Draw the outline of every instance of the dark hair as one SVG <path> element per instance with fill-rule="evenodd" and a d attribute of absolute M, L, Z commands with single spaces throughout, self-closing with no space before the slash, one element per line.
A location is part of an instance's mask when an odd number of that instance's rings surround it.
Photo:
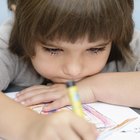
<path fill-rule="evenodd" d="M 8 8 L 9 10 L 13 10 L 11 8 L 12 3 L 13 4 L 17 5 L 16 4 L 17 0 L 7 0 Z"/>
<path fill-rule="evenodd" d="M 92 42 L 102 38 L 111 40 L 113 42 L 113 46 L 111 51 L 115 54 L 111 54 L 108 61 L 117 60 L 123 60 L 126 62 L 131 59 L 132 53 L 129 44 L 132 38 L 133 30 L 133 26 L 132 13 L 133 9 L 132 2 L 134 1 L 126 0 L 19 0 L 19 3 L 17 4 L 16 15 L 14 26 L 11 34 L 10 43 L 10 50 L 14 53 L 21 57 L 29 59 L 31 57 L 35 55 L 35 48 L 34 48 L 36 41 L 40 41 L 45 42 L 48 40 L 52 40 L 56 38 L 72 42 L 74 43 L 78 38 L 82 38 L 88 35 L 89 41 Z"/>

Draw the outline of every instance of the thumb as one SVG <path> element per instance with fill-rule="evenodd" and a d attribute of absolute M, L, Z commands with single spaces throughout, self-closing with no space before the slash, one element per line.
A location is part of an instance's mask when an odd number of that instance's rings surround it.
<path fill-rule="evenodd" d="M 64 96 L 56 100 L 51 103 L 50 103 L 43 107 L 43 110 L 44 112 L 53 111 L 57 109 L 61 108 L 67 105 L 70 105 L 70 101 L 68 97 L 66 96 Z"/>

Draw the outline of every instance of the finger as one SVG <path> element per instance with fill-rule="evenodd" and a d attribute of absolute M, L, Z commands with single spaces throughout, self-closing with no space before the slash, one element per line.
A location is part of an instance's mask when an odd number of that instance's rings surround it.
<path fill-rule="evenodd" d="M 81 140 L 75 130 L 73 129 L 71 124 L 72 124 L 73 119 L 75 119 L 75 115 L 72 114 L 74 113 L 67 111 L 60 111 L 62 112 L 58 112 L 49 116 L 50 118 L 49 123 L 51 124 L 49 128 L 53 127 L 54 132 L 55 130 L 55 135 L 58 135 L 59 136 L 61 140 Z M 64 127 L 66 131 L 63 131 L 62 133 L 62 126 Z M 51 133 L 47 131 L 49 134 Z"/>
<path fill-rule="evenodd" d="M 69 122 L 69 124 L 67 125 L 71 126 L 71 128 L 76 135 L 80 137 L 78 138 L 81 138 L 81 140 L 95 140 L 97 136 L 97 131 L 94 125 L 88 122 L 82 118 L 78 116 L 73 114 L 73 113 L 68 111 L 66 112 L 67 111 L 63 112 L 63 111 L 59 113 L 64 113 L 62 114 L 66 117 L 62 118 L 64 124 L 64 122 Z"/>
<path fill-rule="evenodd" d="M 47 106 L 44 106 L 43 111 L 46 112 L 57 109 L 63 107 L 67 105 L 70 105 L 70 102 L 68 96 L 64 96 L 58 99 L 59 100 L 54 101 L 51 103 L 47 104 Z"/>
<path fill-rule="evenodd" d="M 20 100 L 19 102 L 24 105 L 27 106 L 29 106 L 38 104 L 46 102 L 45 97 L 44 98 L 45 94 L 38 94 L 38 95 L 27 98 L 23 100 Z"/>
<path fill-rule="evenodd" d="M 88 121 L 83 121 L 83 119 L 81 120 L 82 119 L 78 117 L 79 119 L 74 123 L 72 123 L 73 130 L 74 128 L 75 130 L 81 138 L 83 140 L 95 140 L 97 136 L 98 133 L 95 126 L 93 124 L 86 122 Z M 81 129 L 82 128 L 84 129 Z"/>
<path fill-rule="evenodd" d="M 66 129 L 65 127 L 66 131 L 63 131 L 63 134 L 62 131 L 63 130 L 59 129 L 59 133 L 61 140 L 84 140 L 82 139 L 81 139 L 78 133 L 72 128 L 70 127 L 72 126 L 68 126 Z"/>
<path fill-rule="evenodd" d="M 19 96 L 26 93 L 36 90 L 38 90 L 44 88 L 49 88 L 51 86 L 39 85 L 36 85 L 32 86 L 23 90 L 18 93 L 17 92 L 17 96 Z"/>
<path fill-rule="evenodd" d="M 46 102 L 51 102 L 56 100 L 60 98 L 61 98 L 62 95 L 60 94 L 55 93 L 55 94 L 52 92 L 48 92 L 44 91 L 43 93 L 43 91 L 39 94 L 34 95 L 36 96 L 32 96 L 28 98 L 23 99 L 25 100 L 20 100 L 21 103 L 27 106 L 33 105 Z"/>
<path fill-rule="evenodd" d="M 25 100 L 34 96 L 37 96 L 38 94 L 42 94 L 47 91 L 45 90 L 47 89 L 41 88 L 43 89 L 38 89 L 29 91 L 23 94 L 19 95 L 16 97 L 17 101 L 20 101 L 18 102 Z"/>
<path fill-rule="evenodd" d="M 54 128 L 49 127 L 51 128 L 47 128 L 45 132 L 44 129 L 42 135 L 41 133 L 41 138 L 39 139 L 37 140 L 41 140 L 40 139 L 43 140 L 61 140 L 60 136 L 54 131 Z"/>
<path fill-rule="evenodd" d="M 55 84 L 57 85 L 48 86 L 50 87 L 47 86 L 39 85 L 28 88 L 20 92 L 16 97 L 16 101 L 21 101 L 36 95 L 41 93 L 44 92 L 43 89 L 47 90 L 46 91 L 46 93 L 53 92 L 54 92 L 54 94 L 58 93 L 56 94 L 63 94 L 61 93 L 65 94 L 66 89 L 65 89 L 64 85 L 60 84 Z"/>
<path fill-rule="evenodd" d="M 59 97 L 61 95 L 56 93 L 59 92 L 57 90 L 53 88 L 49 88 L 44 86 L 45 87 L 41 86 L 43 87 L 32 88 L 32 90 L 30 87 L 30 90 L 26 90 L 26 92 L 24 91 L 25 92 L 21 94 L 16 97 L 16 101 L 20 102 L 28 99 L 34 97 L 32 96 L 36 96 L 40 94 L 40 95 L 45 93 L 46 99 L 48 98 L 49 102 L 51 100 L 52 102 L 52 99 L 55 99 Z"/>

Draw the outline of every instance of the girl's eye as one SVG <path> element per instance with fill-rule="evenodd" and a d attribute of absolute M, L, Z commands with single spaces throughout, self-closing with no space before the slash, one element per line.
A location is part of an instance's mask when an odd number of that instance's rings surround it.
<path fill-rule="evenodd" d="M 107 47 L 102 47 L 100 48 L 91 48 L 86 51 L 96 54 L 97 54 L 105 50 L 106 48 Z"/>
<path fill-rule="evenodd" d="M 63 51 L 62 49 L 54 48 L 49 48 L 43 47 L 45 50 L 46 51 L 52 55 L 56 55 Z"/>

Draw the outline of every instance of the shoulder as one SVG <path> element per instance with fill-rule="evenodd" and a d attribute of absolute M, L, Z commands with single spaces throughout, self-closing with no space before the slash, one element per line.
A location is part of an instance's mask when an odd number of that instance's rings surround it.
<path fill-rule="evenodd" d="M 14 21 L 14 17 L 12 18 L 7 19 L 4 23 L 0 25 L 0 48 L 5 48 L 6 47 L 7 49 L 8 45 L 10 36 Z"/>

